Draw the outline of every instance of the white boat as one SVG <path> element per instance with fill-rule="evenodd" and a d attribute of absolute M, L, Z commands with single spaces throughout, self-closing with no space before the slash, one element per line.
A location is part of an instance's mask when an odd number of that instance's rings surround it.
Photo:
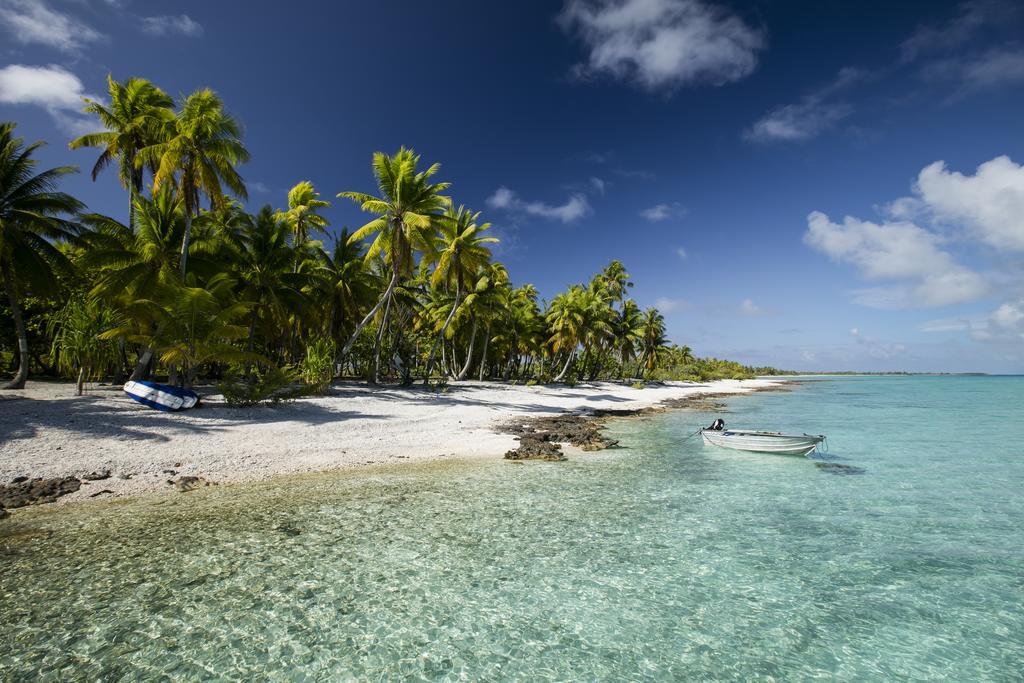
<path fill-rule="evenodd" d="M 746 451 L 790 455 L 807 455 L 814 451 L 825 439 L 825 435 L 795 434 L 734 429 L 725 429 L 723 424 L 716 420 L 715 426 L 699 430 L 705 443 L 725 448 Z"/>

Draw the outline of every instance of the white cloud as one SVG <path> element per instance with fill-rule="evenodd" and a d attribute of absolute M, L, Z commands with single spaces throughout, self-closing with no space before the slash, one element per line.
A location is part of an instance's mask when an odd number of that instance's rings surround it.
<path fill-rule="evenodd" d="M 1003 304 L 991 314 L 991 321 L 1001 328 L 1014 330 L 1020 327 L 1024 317 L 1024 299 L 1013 302 L 1008 302 Z"/>
<path fill-rule="evenodd" d="M 672 313 L 686 310 L 690 308 L 691 304 L 685 300 L 666 297 L 659 297 L 655 302 L 655 306 L 661 313 Z"/>
<path fill-rule="evenodd" d="M 703 83 L 719 85 L 739 80 L 751 74 L 757 66 L 759 53 L 765 46 L 764 34 L 724 8 L 701 0 L 568 0 L 558 19 L 564 29 L 577 35 L 588 48 L 587 60 L 574 69 L 579 77 L 603 75 L 634 83 L 647 90 L 662 90 Z"/>
<path fill-rule="evenodd" d="M 1024 168 L 1004 155 L 979 165 L 973 177 L 949 171 L 944 162 L 938 161 L 924 168 L 919 175 L 915 190 L 924 207 L 940 220 L 963 227 L 972 235 L 997 248 L 1024 251 Z"/>
<path fill-rule="evenodd" d="M 247 185 L 249 189 L 262 194 L 267 194 L 271 192 L 271 188 L 265 183 L 260 181 L 249 181 Z"/>
<path fill-rule="evenodd" d="M 504 186 L 500 186 L 493 195 L 486 200 L 487 204 L 494 208 L 503 209 L 511 208 L 517 200 L 514 191 Z"/>
<path fill-rule="evenodd" d="M 982 29 L 1005 24 L 1018 10 L 1018 6 L 1004 0 L 974 0 L 961 3 L 957 16 L 941 26 L 931 25 L 920 26 L 901 44 L 901 57 L 906 63 L 932 53 L 946 51 L 960 46 L 972 39 Z"/>
<path fill-rule="evenodd" d="M 185 14 L 177 15 L 170 15 L 140 17 L 140 24 L 143 31 L 148 34 L 158 36 L 173 34 L 177 34 L 189 37 L 200 37 L 203 33 L 203 26 Z"/>
<path fill-rule="evenodd" d="M 846 104 L 830 104 L 811 98 L 806 98 L 799 103 L 782 106 L 770 111 L 745 131 L 744 136 L 750 141 L 762 143 L 803 141 L 814 137 L 831 128 L 852 113 L 852 107 Z"/>
<path fill-rule="evenodd" d="M 591 213 L 592 209 L 585 196 L 579 193 L 573 194 L 562 205 L 553 205 L 538 201 L 527 201 L 519 198 L 515 192 L 505 186 L 501 186 L 485 202 L 493 208 L 521 212 L 532 215 L 568 223 L 578 220 Z"/>
<path fill-rule="evenodd" d="M 82 98 L 87 96 L 93 99 L 100 99 L 86 94 L 83 85 L 77 76 L 57 65 L 33 66 L 14 64 L 0 69 L 0 103 L 15 105 L 32 105 L 44 108 L 65 132 L 74 135 L 95 131 L 100 125 L 91 119 L 77 115 L 83 106 Z"/>
<path fill-rule="evenodd" d="M 847 103 L 831 101 L 835 95 L 858 83 L 863 82 L 869 75 L 862 70 L 849 67 L 840 70 L 835 79 L 819 89 L 806 95 L 796 103 L 780 106 L 768 112 L 743 132 L 746 139 L 753 142 L 762 143 L 803 141 L 814 137 L 834 127 L 853 112 L 853 107 Z"/>
<path fill-rule="evenodd" d="M 741 315 L 752 317 L 767 315 L 768 311 L 756 305 L 750 298 L 742 300 L 738 310 Z"/>
<path fill-rule="evenodd" d="M 51 9 L 43 0 L 0 0 L 0 23 L 11 35 L 15 41 L 24 44 L 41 44 L 67 52 L 76 52 L 89 43 L 102 39 L 102 35 L 86 24 L 71 16 Z"/>
<path fill-rule="evenodd" d="M 589 180 L 591 186 L 602 195 L 604 195 L 606 191 L 607 183 L 603 179 L 596 177 L 591 177 Z"/>
<path fill-rule="evenodd" d="M 1004 46 L 990 49 L 986 52 L 964 55 L 956 55 L 948 58 L 933 60 L 923 66 L 920 72 L 922 78 L 927 81 L 949 84 L 953 89 L 951 100 L 960 99 L 974 92 L 1015 85 L 1024 82 L 1024 49 L 1014 46 Z"/>
<path fill-rule="evenodd" d="M 834 223 L 825 214 L 815 211 L 808 216 L 808 230 L 804 237 L 805 243 L 837 261 L 855 264 L 866 278 L 878 280 L 909 280 L 910 284 L 865 289 L 855 292 L 855 302 L 877 308 L 903 308 L 911 306 L 935 307 L 970 301 L 983 297 L 988 288 L 982 276 L 955 262 L 953 257 L 939 246 L 941 241 L 938 236 L 910 222 L 887 222 L 879 224 L 847 216 L 841 224 Z"/>
<path fill-rule="evenodd" d="M 672 204 L 664 203 L 659 204 L 643 210 L 639 213 L 642 217 L 651 222 L 660 222 L 676 216 L 680 216 L 685 213 L 685 209 L 677 202 L 670 203 Z"/>
<path fill-rule="evenodd" d="M 675 250 L 677 255 L 680 260 L 687 260 L 689 255 L 685 249 L 680 247 Z"/>

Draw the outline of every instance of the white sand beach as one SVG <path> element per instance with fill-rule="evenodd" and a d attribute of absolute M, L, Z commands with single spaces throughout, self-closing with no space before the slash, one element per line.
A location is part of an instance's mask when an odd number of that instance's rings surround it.
<path fill-rule="evenodd" d="M 104 489 L 104 498 L 172 491 L 166 480 L 175 476 L 198 476 L 215 483 L 258 481 L 279 475 L 450 457 L 499 457 L 518 444 L 514 436 L 495 432 L 495 426 L 514 417 L 602 409 L 638 409 L 701 393 L 741 393 L 774 387 L 784 380 L 720 380 L 703 384 L 673 383 L 639 389 L 609 382 L 571 386 L 519 386 L 471 382 L 453 383 L 444 394 L 415 388 L 375 387 L 355 383 L 335 385 L 328 396 L 302 399 L 286 404 L 239 409 L 226 406 L 217 395 L 205 398 L 201 408 L 182 413 L 165 413 L 148 409 L 127 398 L 118 387 L 91 387 L 86 396 L 76 397 L 72 383 L 30 382 L 25 390 L 0 393 L 0 484 L 18 477 L 80 476 L 110 470 L 111 477 L 88 483 L 59 502 L 83 500 Z"/>

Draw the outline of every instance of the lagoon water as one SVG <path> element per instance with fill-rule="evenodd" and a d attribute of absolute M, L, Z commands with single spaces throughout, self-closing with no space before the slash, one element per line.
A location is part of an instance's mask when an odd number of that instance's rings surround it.
<path fill-rule="evenodd" d="M 0 679 L 294 679 L 741 680 L 835 678 L 850 680 L 1020 680 L 1024 669 L 1024 379 L 1020 377 L 839 378 L 805 383 L 798 391 L 733 398 L 721 415 L 730 424 L 829 434 L 829 453 L 808 459 L 717 450 L 685 436 L 716 415 L 676 411 L 610 425 L 626 448 L 573 456 L 567 463 L 456 462 L 301 477 L 269 485 L 221 487 L 161 499 L 28 511 L 0 523 Z"/>

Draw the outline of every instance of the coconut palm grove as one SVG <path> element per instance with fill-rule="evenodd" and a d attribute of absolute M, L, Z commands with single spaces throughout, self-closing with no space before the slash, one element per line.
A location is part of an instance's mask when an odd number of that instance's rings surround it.
<path fill-rule="evenodd" d="M 41 170 L 34 155 L 44 142 L 22 140 L 14 122 L 0 124 L 0 264 L 6 296 L 0 320 L 0 362 L 12 378 L 6 388 L 22 388 L 30 375 L 75 378 L 80 393 L 85 382 L 161 378 L 180 387 L 214 381 L 230 403 L 247 404 L 326 390 L 336 377 L 363 378 L 371 382 L 438 385 L 467 378 L 535 383 L 607 379 L 640 381 L 745 378 L 779 371 L 693 355 L 687 346 L 667 340 L 664 319 L 656 308 L 641 309 L 628 295 L 633 284 L 626 266 L 615 259 L 592 277 L 542 302 L 534 285 L 517 282 L 489 248 L 497 242 L 483 213 L 458 203 L 457 188 L 444 181 L 442 164 L 421 158 L 411 147 L 372 155 L 364 187 L 326 193 L 300 179 L 277 206 L 266 204 L 251 214 L 242 206 L 248 195 L 242 169 L 249 157 L 238 120 L 213 90 L 200 89 L 177 102 L 147 79 L 108 80 L 109 102 L 87 100 L 84 112 L 96 118 L 96 131 L 71 140 L 70 148 L 92 148 L 98 156 L 89 173 L 95 182 L 120 183 L 125 192 L 125 213 L 119 217 L 90 213 L 86 201 L 61 191 L 61 180 L 80 169 L 68 166 Z M 368 217 L 365 225 L 333 231 L 321 213 L 332 201 L 355 202 Z"/>

